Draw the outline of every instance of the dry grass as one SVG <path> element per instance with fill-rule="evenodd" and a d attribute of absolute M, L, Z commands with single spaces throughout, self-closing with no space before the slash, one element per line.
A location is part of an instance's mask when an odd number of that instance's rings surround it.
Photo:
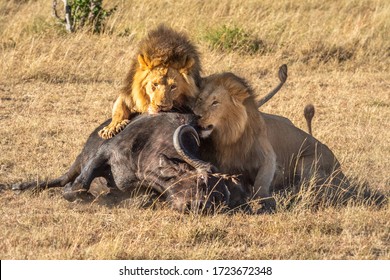
<path fill-rule="evenodd" d="M 88 135 L 96 126 L 110 116 L 111 106 L 127 70 L 136 43 L 149 29 L 164 21 L 176 29 L 186 31 L 198 46 L 202 56 L 204 75 L 229 70 L 248 79 L 259 94 L 264 94 L 277 83 L 276 72 L 279 64 L 288 63 L 290 73 L 287 84 L 277 96 L 261 109 L 266 112 L 287 116 L 299 127 L 305 128 L 302 114 L 304 105 L 310 101 L 318 110 L 314 122 L 314 135 L 335 152 L 347 175 L 369 183 L 371 187 L 388 194 L 390 189 L 390 132 L 389 128 L 390 110 L 390 3 L 385 0 L 347 1 L 194 1 L 105 1 L 107 8 L 117 4 L 118 10 L 108 23 L 106 33 L 99 36 L 85 33 L 65 34 L 52 19 L 49 1 L 0 1 L 0 185 L 5 186 L 15 182 L 56 177 L 64 172 L 75 159 Z M 5 188 L 0 193 L 0 230 L 2 234 L 0 245 L 0 259 L 378 259 L 390 259 L 390 208 L 377 209 L 361 204 L 339 208 L 328 208 L 312 211 L 302 202 L 292 209 L 280 208 L 277 214 L 257 216 L 219 214 L 210 216 L 184 215 L 165 209 L 143 209 L 127 204 L 111 208 L 94 204 L 69 203 L 62 198 L 60 190 L 48 191 L 38 194 L 28 192 L 18 195 Z M 263 41 L 268 51 L 253 55 L 209 49 L 204 36 L 210 28 L 222 25 L 239 27 Z M 277 198 L 282 206 L 284 198 Z"/>

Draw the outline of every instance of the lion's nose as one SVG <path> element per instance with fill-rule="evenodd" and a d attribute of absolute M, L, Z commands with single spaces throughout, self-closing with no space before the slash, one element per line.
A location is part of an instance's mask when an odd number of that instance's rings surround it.
<path fill-rule="evenodd" d="M 198 121 L 203 117 L 200 115 L 195 115 L 195 120 Z"/>

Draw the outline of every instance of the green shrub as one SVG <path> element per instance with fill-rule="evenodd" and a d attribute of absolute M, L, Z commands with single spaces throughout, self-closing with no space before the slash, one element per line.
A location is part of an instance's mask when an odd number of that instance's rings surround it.
<path fill-rule="evenodd" d="M 112 15 L 116 11 L 116 7 L 109 10 L 103 9 L 102 4 L 102 0 L 73 0 L 70 4 L 72 16 L 72 23 L 73 31 L 86 28 L 90 29 L 94 33 L 101 33 L 104 29 L 104 24 L 107 18 Z"/>

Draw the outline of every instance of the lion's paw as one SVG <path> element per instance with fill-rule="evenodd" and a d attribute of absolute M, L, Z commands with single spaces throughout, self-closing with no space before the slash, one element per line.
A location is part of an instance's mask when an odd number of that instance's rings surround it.
<path fill-rule="evenodd" d="M 98 134 L 101 138 L 105 139 L 109 139 L 113 137 L 124 129 L 130 121 L 126 119 L 120 122 L 110 123 L 110 124 L 99 131 Z"/>
<path fill-rule="evenodd" d="M 98 132 L 98 134 L 101 138 L 105 139 L 109 139 L 113 137 L 114 135 L 113 130 L 112 130 L 107 126 L 105 127 Z"/>
<path fill-rule="evenodd" d="M 128 125 L 130 121 L 127 119 L 126 119 L 122 121 L 121 122 L 116 124 L 115 129 L 116 134 L 120 132 Z"/>

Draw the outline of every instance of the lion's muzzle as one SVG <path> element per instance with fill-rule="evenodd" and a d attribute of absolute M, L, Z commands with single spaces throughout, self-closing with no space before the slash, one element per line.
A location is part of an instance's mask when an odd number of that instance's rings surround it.
<path fill-rule="evenodd" d="M 200 135 L 202 138 L 206 138 L 209 137 L 214 129 L 214 126 L 213 125 L 209 125 L 205 127 L 204 126 L 200 126 L 201 128 Z"/>

